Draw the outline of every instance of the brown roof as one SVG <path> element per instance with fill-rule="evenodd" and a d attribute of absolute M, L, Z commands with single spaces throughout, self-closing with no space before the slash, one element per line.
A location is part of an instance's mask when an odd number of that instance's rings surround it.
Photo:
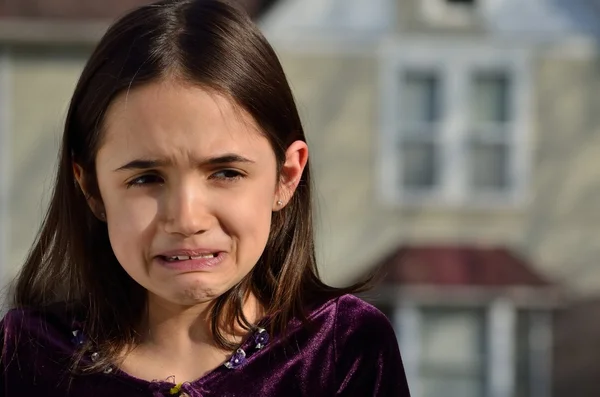
<path fill-rule="evenodd" d="M 153 1 L 145 0 L 0 0 L 0 18 L 46 19 L 73 20 L 108 19 L 113 19 L 122 14 L 128 10 L 141 5 L 150 3 Z M 272 0 L 234 0 L 240 3 L 255 17 L 266 10 L 274 1 Z"/>
<path fill-rule="evenodd" d="M 401 247 L 382 261 L 379 266 L 385 283 L 419 285 L 462 286 L 481 286 L 498 287 L 521 286 L 549 286 L 550 283 L 534 271 L 530 265 L 505 248 L 489 248 L 466 246 L 424 246 L 422 247 Z"/>

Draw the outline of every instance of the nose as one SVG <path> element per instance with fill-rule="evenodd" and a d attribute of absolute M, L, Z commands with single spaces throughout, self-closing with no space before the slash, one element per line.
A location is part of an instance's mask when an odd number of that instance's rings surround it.
<path fill-rule="evenodd" d="M 209 211 L 206 199 L 206 194 L 203 194 L 201 187 L 192 181 L 184 181 L 176 186 L 172 186 L 166 193 L 165 202 L 165 232 L 172 234 L 178 234 L 186 237 L 203 233 L 210 229 L 212 223 L 214 218 Z"/>

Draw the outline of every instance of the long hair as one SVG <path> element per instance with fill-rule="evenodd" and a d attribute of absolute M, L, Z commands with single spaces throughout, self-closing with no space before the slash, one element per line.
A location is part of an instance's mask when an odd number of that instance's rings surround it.
<path fill-rule="evenodd" d="M 227 96 L 254 118 L 271 144 L 277 161 L 278 173 L 284 161 L 286 148 L 296 140 L 306 140 L 295 103 L 284 72 L 274 51 L 247 15 L 237 8 L 218 0 L 166 0 L 138 8 L 117 21 L 104 35 L 84 68 L 73 95 L 65 123 L 57 175 L 50 204 L 37 239 L 16 281 L 13 306 L 42 308 L 57 302 L 72 302 L 82 307 L 86 314 L 85 332 L 103 359 L 88 369 L 95 370 L 115 359 L 123 349 L 136 343 L 136 328 L 146 310 L 146 291 L 123 270 L 111 248 L 106 224 L 98 219 L 88 205 L 88 199 L 101 200 L 95 172 L 95 160 L 103 138 L 104 120 L 107 109 L 116 96 L 135 87 L 164 79 L 175 78 Z M 211 325 L 215 341 L 221 348 L 235 348 L 223 332 L 223 324 L 240 324 L 247 329 L 255 327 L 244 316 L 241 305 L 249 292 L 254 293 L 265 307 L 272 333 L 284 332 L 286 324 L 296 315 L 306 321 L 305 304 L 318 297 L 339 295 L 355 289 L 335 289 L 324 284 L 319 278 L 315 257 L 310 170 L 307 164 L 296 192 L 287 206 L 273 214 L 269 238 L 261 257 L 251 272 L 239 283 L 216 300 L 212 306 Z M 86 196 L 75 182 L 73 162 L 83 168 Z"/>

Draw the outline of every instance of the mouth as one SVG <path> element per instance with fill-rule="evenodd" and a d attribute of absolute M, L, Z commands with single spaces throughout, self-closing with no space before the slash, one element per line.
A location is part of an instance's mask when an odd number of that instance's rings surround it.
<path fill-rule="evenodd" d="M 155 257 L 158 261 L 157 263 L 168 269 L 174 270 L 178 272 L 185 272 L 208 271 L 216 268 L 222 264 L 226 259 L 228 255 L 226 251 L 221 251 L 215 248 L 211 249 L 201 248 L 203 249 L 189 249 L 175 250 L 161 253 Z"/>
<path fill-rule="evenodd" d="M 175 262 L 195 260 L 210 259 L 219 256 L 218 252 L 213 253 L 209 253 L 198 255 L 171 255 L 167 256 L 163 255 L 159 255 L 159 259 L 160 258 L 167 262 Z"/>

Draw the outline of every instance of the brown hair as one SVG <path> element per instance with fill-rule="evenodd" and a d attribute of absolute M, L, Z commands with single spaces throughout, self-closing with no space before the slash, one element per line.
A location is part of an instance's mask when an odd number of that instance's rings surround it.
<path fill-rule="evenodd" d="M 286 149 L 293 141 L 306 140 L 297 109 L 283 70 L 274 51 L 246 14 L 222 1 L 212 0 L 166 0 L 138 8 L 117 21 L 102 38 L 83 71 L 72 98 L 66 121 L 57 176 L 50 205 L 37 239 L 17 280 L 13 306 L 42 308 L 56 302 L 74 302 L 82 307 L 86 314 L 85 332 L 103 358 L 89 369 L 96 370 L 110 361 L 124 348 L 136 344 L 136 329 L 146 309 L 146 291 L 128 276 L 116 259 L 110 245 L 106 224 L 98 220 L 87 204 L 87 199 L 77 185 L 72 167 L 74 162 L 82 167 L 86 183 L 85 190 L 99 203 L 100 199 L 95 173 L 95 158 L 102 140 L 103 119 L 110 103 L 118 94 L 146 83 L 173 77 L 225 95 L 253 116 L 272 145 L 279 168 L 283 164 Z M 330 297 L 356 290 L 330 288 L 320 280 L 316 266 L 313 230 L 310 171 L 307 165 L 297 190 L 287 206 L 273 215 L 269 240 L 263 253 L 253 270 L 237 285 L 217 299 L 212 307 L 212 328 L 216 344 L 224 348 L 234 348 L 222 331 L 222 325 L 242 324 L 246 329 L 254 328 L 243 316 L 242 301 L 248 292 L 253 292 L 265 307 L 271 319 L 271 332 L 283 332 L 290 319 L 296 315 L 305 320 L 306 303 L 320 297 Z"/>

